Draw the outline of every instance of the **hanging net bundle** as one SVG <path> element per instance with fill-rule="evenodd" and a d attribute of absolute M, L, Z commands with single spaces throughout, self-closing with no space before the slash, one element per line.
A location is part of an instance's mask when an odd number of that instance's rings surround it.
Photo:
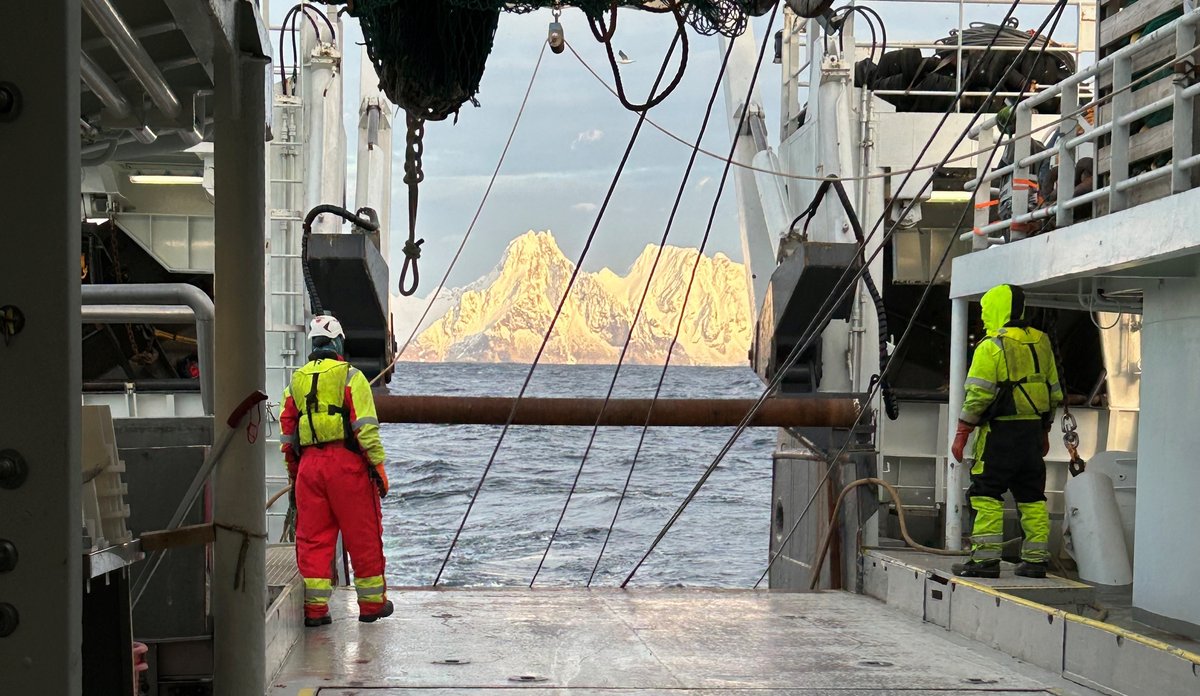
<path fill-rule="evenodd" d="M 332 2 L 326 4 L 346 4 L 348 13 L 359 20 L 369 56 L 379 77 L 381 88 L 392 102 L 413 115 L 426 120 L 442 120 L 457 113 L 462 104 L 475 99 L 493 41 L 501 12 L 525 13 L 544 8 L 576 7 L 593 21 L 605 21 L 619 8 L 638 8 L 653 12 L 670 13 L 672 7 L 661 0 L 579 0 L 565 3 L 545 0 L 360 0 Z M 749 15 L 761 15 L 774 5 L 774 0 L 679 0 L 679 8 L 687 24 L 702 35 L 738 36 L 745 30 Z"/>
<path fill-rule="evenodd" d="M 346 5 L 345 12 L 359 20 L 368 53 L 387 97 L 406 112 L 407 129 L 404 182 L 408 190 L 408 238 L 403 248 L 405 260 L 400 275 L 400 294 L 407 296 L 415 294 L 419 281 L 418 262 L 424 240 L 417 237 L 418 187 L 424 177 L 421 160 L 425 122 L 456 117 L 463 103 L 475 101 L 502 10 L 521 14 L 544 8 L 578 7 L 586 16 L 595 37 L 605 43 L 617 82 L 621 85 L 611 42 L 620 8 L 635 8 L 674 15 L 675 30 L 682 33 L 687 25 L 700 34 L 734 37 L 744 32 L 750 15 L 758 16 L 772 9 L 779 0 L 579 0 L 568 2 L 553 0 L 321 0 L 328 5 Z M 635 107 L 622 96 L 622 103 L 632 110 L 649 109 L 673 90 L 686 64 L 686 49 L 676 80 L 657 98 Z"/>

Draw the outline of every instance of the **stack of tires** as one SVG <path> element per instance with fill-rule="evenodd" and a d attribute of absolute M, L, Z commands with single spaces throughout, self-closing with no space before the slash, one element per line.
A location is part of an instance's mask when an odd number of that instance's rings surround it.
<path fill-rule="evenodd" d="M 953 105 L 960 74 L 965 92 L 1019 92 L 1032 90 L 1031 85 L 1050 85 L 1058 82 L 1075 72 L 1074 59 L 1068 54 L 1049 50 L 1040 51 L 1044 38 L 1036 38 L 1028 51 L 1006 50 L 963 50 L 961 66 L 958 59 L 959 35 L 954 32 L 936 43 L 946 46 L 926 56 L 918 48 L 903 48 L 884 52 L 877 61 L 867 58 L 855 65 L 856 86 L 864 86 L 874 91 L 895 92 L 903 91 L 908 94 L 880 94 L 880 98 L 896 106 L 899 111 L 926 112 L 942 112 Z M 1018 49 L 1029 43 L 1030 33 L 1019 31 L 1014 19 L 1006 26 L 975 22 L 962 33 L 961 42 L 968 49 L 986 47 Z M 987 97 L 976 96 L 963 98 L 960 111 L 974 112 Z M 988 111 L 998 111 L 1004 104 L 1004 98 L 996 98 L 986 106 Z M 1040 107 L 1044 110 L 1057 110 L 1057 103 L 1047 102 Z"/>

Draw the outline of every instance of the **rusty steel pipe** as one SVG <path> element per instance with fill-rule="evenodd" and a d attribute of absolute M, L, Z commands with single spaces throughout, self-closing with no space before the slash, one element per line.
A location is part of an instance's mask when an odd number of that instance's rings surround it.
<path fill-rule="evenodd" d="M 375 399 L 379 420 L 385 423 L 399 423 L 505 425 L 512 410 L 514 398 L 505 397 L 403 396 L 377 394 Z M 858 401 L 851 398 L 772 398 L 765 401 L 749 425 L 760 427 L 852 427 L 858 415 Z M 658 399 L 654 406 L 650 426 L 696 427 L 737 426 L 754 405 L 753 399 Z M 603 407 L 604 399 L 522 398 L 515 414 L 513 425 L 593 426 Z M 605 409 L 601 426 L 643 426 L 652 399 L 611 399 Z"/>

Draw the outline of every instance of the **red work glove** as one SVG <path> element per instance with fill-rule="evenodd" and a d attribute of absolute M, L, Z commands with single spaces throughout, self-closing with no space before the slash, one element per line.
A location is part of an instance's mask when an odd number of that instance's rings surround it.
<path fill-rule="evenodd" d="M 375 475 L 372 477 L 375 483 L 380 499 L 385 498 L 389 490 L 389 483 L 386 471 L 385 464 L 381 463 L 374 466 L 374 471 Z"/>
<path fill-rule="evenodd" d="M 969 436 L 974 431 L 974 426 L 960 420 L 958 424 L 954 441 L 952 446 L 951 451 L 956 461 L 963 462 L 964 452 Z"/>
<path fill-rule="evenodd" d="M 1044 457 L 1048 454 L 1050 446 L 1049 439 L 1049 431 L 1043 431 L 1043 434 L 1041 450 L 1042 456 Z"/>

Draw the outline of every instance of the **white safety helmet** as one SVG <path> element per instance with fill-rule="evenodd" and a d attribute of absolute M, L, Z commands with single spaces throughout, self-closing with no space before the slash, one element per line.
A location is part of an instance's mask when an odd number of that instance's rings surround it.
<path fill-rule="evenodd" d="M 339 321 L 334 317 L 330 315 L 317 315 L 311 320 L 309 335 L 310 340 L 320 337 L 332 339 L 344 339 L 345 335 L 344 331 Z"/>

